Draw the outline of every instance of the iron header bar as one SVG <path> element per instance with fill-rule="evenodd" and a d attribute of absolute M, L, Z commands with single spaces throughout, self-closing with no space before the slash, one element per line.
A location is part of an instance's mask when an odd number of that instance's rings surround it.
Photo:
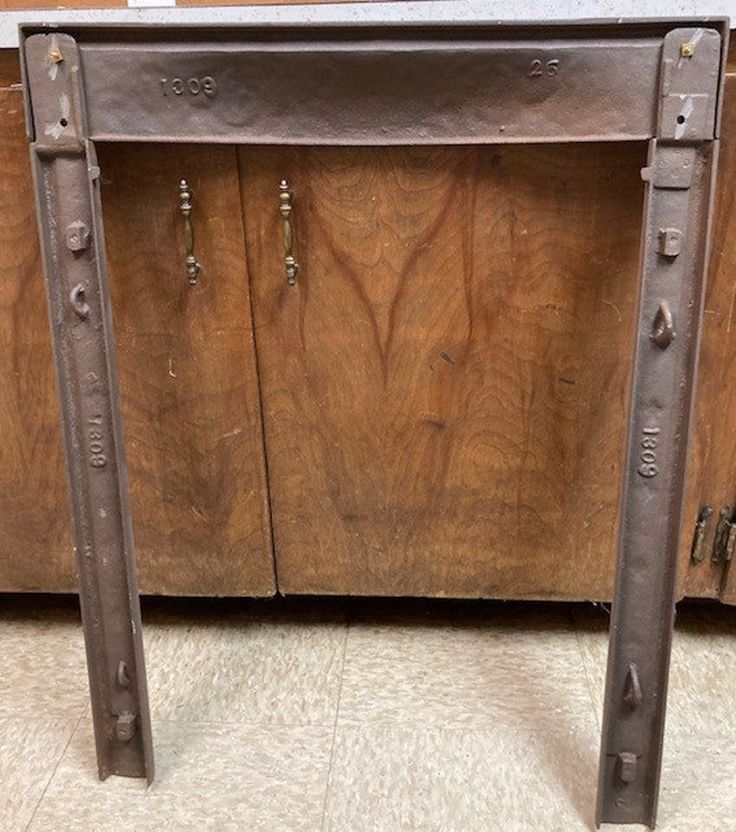
<path fill-rule="evenodd" d="M 90 138 L 96 141 L 165 141 L 170 142 L 341 145 L 494 144 L 538 142 L 643 141 L 656 135 L 662 42 L 668 24 L 650 21 L 636 24 L 449 26 L 286 28 L 238 29 L 179 27 L 69 27 L 77 40 L 84 77 Z M 39 27 L 25 27 L 25 39 L 36 37 Z M 723 21 L 714 21 L 710 30 L 719 34 Z"/>
<path fill-rule="evenodd" d="M 563 39 L 544 43 L 491 41 L 300 43 L 289 49 L 280 44 L 207 44 L 159 49 L 133 44 L 83 45 L 81 50 L 88 93 L 91 137 L 97 140 L 216 142 L 328 145 L 391 145 L 643 140 L 653 135 L 657 116 L 652 104 L 658 87 L 660 40 L 620 43 L 609 39 L 594 43 Z"/>

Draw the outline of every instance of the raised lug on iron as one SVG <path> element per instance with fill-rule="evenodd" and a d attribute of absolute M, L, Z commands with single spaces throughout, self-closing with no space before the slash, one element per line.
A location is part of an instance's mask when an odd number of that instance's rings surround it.
<path fill-rule="evenodd" d="M 637 767 L 637 756 L 632 752 L 622 752 L 618 755 L 619 767 L 619 777 L 622 782 L 627 784 L 631 783 L 636 779 Z"/>
<path fill-rule="evenodd" d="M 126 711 L 117 716 L 116 725 L 116 736 L 119 741 L 124 742 L 129 742 L 132 738 L 135 732 L 136 715 L 130 712 Z"/>
<path fill-rule="evenodd" d="M 125 661 L 121 660 L 118 665 L 116 675 L 116 679 L 119 686 L 125 688 L 129 687 L 130 683 L 130 677 L 127 663 Z"/>
<path fill-rule="evenodd" d="M 652 329 L 650 335 L 650 340 L 659 348 L 663 350 L 667 348 L 675 338 L 674 321 L 670 306 L 666 301 L 662 301 L 659 305 L 652 324 Z"/>
<path fill-rule="evenodd" d="M 89 246 L 91 237 L 91 233 L 86 224 L 78 220 L 69 224 L 65 230 L 65 240 L 67 248 L 74 253 L 86 250 Z"/>
<path fill-rule="evenodd" d="M 676 228 L 668 227 L 660 229 L 658 241 L 658 252 L 664 256 L 674 258 L 680 254 L 682 246 L 682 231 Z"/>
<path fill-rule="evenodd" d="M 629 666 L 624 689 L 624 701 L 631 710 L 635 710 L 641 703 L 643 698 L 641 685 L 637 665 L 632 662 Z"/>

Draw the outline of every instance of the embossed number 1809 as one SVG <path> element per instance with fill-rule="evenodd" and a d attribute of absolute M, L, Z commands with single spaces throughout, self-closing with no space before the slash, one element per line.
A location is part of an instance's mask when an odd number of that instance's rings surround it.
<path fill-rule="evenodd" d="M 640 476 L 647 478 L 652 478 L 658 475 L 659 471 L 657 463 L 657 451 L 659 444 L 659 439 L 660 429 L 657 427 L 644 427 L 642 430 L 639 455 L 640 463 L 637 470 Z"/>

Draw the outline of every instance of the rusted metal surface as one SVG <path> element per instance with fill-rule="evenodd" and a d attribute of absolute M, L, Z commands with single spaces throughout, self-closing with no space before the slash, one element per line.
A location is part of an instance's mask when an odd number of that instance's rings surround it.
<path fill-rule="evenodd" d="M 648 166 L 641 172 L 647 185 L 642 237 L 640 310 L 629 427 L 627 466 L 623 488 L 617 577 L 613 609 L 604 713 L 597 822 L 655 824 L 676 586 L 677 549 L 683 492 L 688 427 L 701 314 L 707 238 L 717 146 L 714 121 L 718 94 L 721 40 L 715 31 L 678 29 L 665 36 L 662 53 L 662 80 L 657 135 L 650 144 Z"/>
<path fill-rule="evenodd" d="M 79 587 L 100 778 L 113 774 L 153 778 L 152 744 L 141 636 L 141 624 L 121 428 L 99 196 L 99 176 L 94 147 L 85 137 L 83 97 L 76 44 L 72 38 L 62 35 L 31 39 L 26 43 L 27 83 L 33 100 L 35 140 L 31 146 L 68 476 L 72 507 Z"/>
<path fill-rule="evenodd" d="M 57 365 L 80 566 L 80 576 L 101 773 L 153 774 L 121 436 L 93 140 L 347 144 L 436 144 L 644 140 L 650 141 L 642 240 L 641 293 L 600 767 L 597 821 L 654 823 L 660 770 L 686 446 L 701 310 L 727 25 L 725 21 L 663 23 L 372 28 L 368 27 L 230 29 L 70 27 L 68 34 L 51 35 L 30 27 L 24 33 L 26 89 Z M 281 185 L 287 277 L 291 258 L 290 193 Z M 722 554 L 736 536 L 724 523 Z"/>
<path fill-rule="evenodd" d="M 162 134 L 169 141 L 181 140 L 200 129 L 207 140 L 244 143 L 368 145 L 553 141 L 568 140 L 644 139 L 652 135 L 660 40 L 653 38 L 641 44 L 602 39 L 597 42 L 562 40 L 556 42 L 459 40 L 428 42 L 359 42 L 347 48 L 340 42 L 296 43 L 286 52 L 281 44 L 253 43 L 235 52 L 229 44 L 207 43 L 158 51 L 134 45 L 116 44 L 83 46 L 83 58 L 90 97 L 90 126 L 92 138 L 133 140 Z M 210 78 L 217 82 L 211 95 L 192 92 L 189 83 L 202 85 Z M 576 96 L 575 118 L 570 118 L 569 94 Z M 181 95 L 171 88 L 171 78 L 183 83 Z M 140 78 L 154 78 L 156 86 L 138 83 Z M 334 101 L 345 101 L 347 106 L 333 107 Z"/>

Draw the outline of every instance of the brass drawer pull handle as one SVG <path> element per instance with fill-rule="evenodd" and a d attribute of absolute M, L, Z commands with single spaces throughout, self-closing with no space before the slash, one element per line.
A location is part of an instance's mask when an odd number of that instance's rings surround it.
<path fill-rule="evenodd" d="M 179 185 L 180 211 L 183 217 L 184 223 L 184 235 L 186 251 L 186 270 L 189 284 L 193 286 L 197 283 L 197 277 L 202 268 L 194 255 L 194 233 L 191 219 L 192 205 L 192 198 L 193 192 L 186 179 L 181 179 Z"/>
<path fill-rule="evenodd" d="M 293 231 L 290 217 L 293 205 L 293 198 L 288 186 L 287 182 L 284 178 L 280 183 L 280 210 L 283 220 L 284 248 L 285 254 L 285 271 L 288 285 L 294 285 L 296 282 L 296 276 L 300 266 L 293 255 Z"/>

